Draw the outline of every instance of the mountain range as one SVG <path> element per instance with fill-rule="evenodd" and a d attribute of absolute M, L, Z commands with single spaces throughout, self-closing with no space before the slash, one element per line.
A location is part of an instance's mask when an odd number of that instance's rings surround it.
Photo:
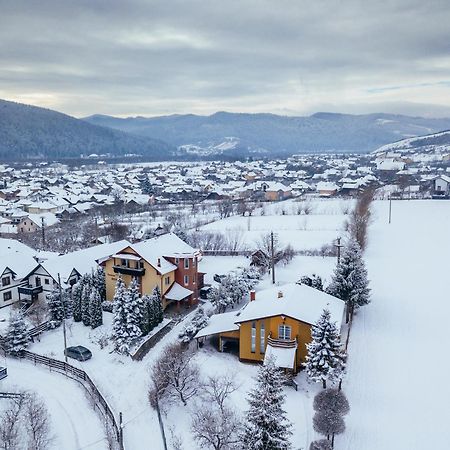
<path fill-rule="evenodd" d="M 79 119 L 48 109 L 0 100 L 0 160 L 75 158 L 92 154 L 115 156 L 139 155 L 148 160 L 194 159 L 209 158 L 242 158 L 251 156 L 281 157 L 299 153 L 339 152 L 363 153 L 375 150 L 381 146 L 406 138 L 430 134 L 450 129 L 450 118 L 437 119 L 388 114 L 355 115 L 331 113 L 319 113 L 309 116 L 283 116 L 272 114 L 251 114 L 220 112 L 207 116 L 189 114 L 154 117 L 136 117 L 120 118 L 102 115 L 95 115 Z"/>
<path fill-rule="evenodd" d="M 95 125 L 55 111 L 8 101 L 0 100 L 0 160 L 38 159 L 51 159 L 77 157 L 94 153 L 99 154 L 108 154 L 114 156 L 122 156 L 126 154 L 140 154 L 149 159 L 160 159 L 161 153 L 169 154 L 175 152 L 175 148 L 164 142 L 146 137 L 137 136 L 113 129 Z"/>
<path fill-rule="evenodd" d="M 178 147 L 180 153 L 197 153 L 203 155 L 249 156 L 253 154 L 263 156 L 284 156 L 299 153 L 334 152 L 370 152 L 381 146 L 404 138 L 432 133 L 450 128 L 450 119 L 432 119 L 389 114 L 354 115 L 330 113 L 317 113 L 311 116 L 300 117 L 282 116 L 271 114 L 250 114 L 219 112 L 209 116 L 187 115 L 174 115 L 150 118 L 140 117 L 119 118 L 101 115 L 96 115 L 85 118 L 89 123 L 112 128 L 137 135 L 158 138 Z"/>

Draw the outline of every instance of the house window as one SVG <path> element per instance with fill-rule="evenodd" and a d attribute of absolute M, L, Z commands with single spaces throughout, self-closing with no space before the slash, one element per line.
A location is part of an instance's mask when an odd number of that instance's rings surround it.
<path fill-rule="evenodd" d="M 11 291 L 10 291 L 3 293 L 3 299 L 4 301 L 8 301 L 12 299 L 12 295 Z"/>
<path fill-rule="evenodd" d="M 179 258 L 175 258 L 175 262 L 177 266 L 179 263 Z"/>
<path fill-rule="evenodd" d="M 50 280 L 46 278 L 45 280 L 44 278 L 44 284 L 48 285 L 49 283 L 50 285 L 49 281 Z"/>
<path fill-rule="evenodd" d="M 36 286 L 41 286 L 41 279 L 40 277 L 36 277 L 35 282 L 36 282 Z"/>
<path fill-rule="evenodd" d="M 189 277 L 190 276 L 186 275 L 184 277 L 184 284 L 187 285 L 189 284 Z"/>
<path fill-rule="evenodd" d="M 255 353 L 256 349 L 256 322 L 252 322 L 251 335 L 251 352 L 254 353 Z"/>
<path fill-rule="evenodd" d="M 9 285 L 11 284 L 11 280 L 9 276 L 5 277 L 3 277 L 2 280 L 2 285 L 5 286 Z"/>
<path fill-rule="evenodd" d="M 170 284 L 170 276 L 166 276 L 168 277 L 165 277 L 165 284 L 166 286 Z"/>
<path fill-rule="evenodd" d="M 286 340 L 290 340 L 291 338 L 291 327 L 286 325 L 279 325 L 278 332 L 278 338 L 281 339 Z"/>
<path fill-rule="evenodd" d="M 261 321 L 260 328 L 260 353 L 264 353 L 265 351 L 265 325 L 264 321 Z"/>
<path fill-rule="evenodd" d="M 184 260 L 184 267 L 185 269 L 189 269 L 189 260 L 190 259 L 186 258 Z"/>

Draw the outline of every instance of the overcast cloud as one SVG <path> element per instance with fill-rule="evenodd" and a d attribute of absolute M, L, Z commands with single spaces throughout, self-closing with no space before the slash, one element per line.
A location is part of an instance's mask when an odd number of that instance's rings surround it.
<path fill-rule="evenodd" d="M 219 110 L 251 112 L 270 112 L 293 115 L 327 111 L 358 113 L 387 112 L 433 116 L 450 116 L 450 0 L 435 1 L 283 0 L 204 0 L 200 1 L 182 0 L 38 0 L 0 0 L 0 98 L 48 107 L 76 116 L 98 113 L 123 116 L 186 113 L 209 114 Z"/>

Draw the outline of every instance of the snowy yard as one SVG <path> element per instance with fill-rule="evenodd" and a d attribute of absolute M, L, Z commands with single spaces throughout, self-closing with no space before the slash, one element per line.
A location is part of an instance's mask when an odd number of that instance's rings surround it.
<path fill-rule="evenodd" d="M 447 357 L 448 323 L 450 312 L 449 291 L 450 203 L 443 201 L 393 201 L 392 224 L 388 225 L 388 201 L 375 203 L 376 219 L 369 232 L 369 246 L 366 257 L 372 291 L 372 303 L 359 312 L 355 319 L 350 342 L 348 372 L 344 387 L 350 401 L 351 411 L 344 436 L 336 439 L 337 450 L 416 450 L 449 448 L 450 437 L 449 416 L 450 393 L 447 384 L 449 366 Z"/>

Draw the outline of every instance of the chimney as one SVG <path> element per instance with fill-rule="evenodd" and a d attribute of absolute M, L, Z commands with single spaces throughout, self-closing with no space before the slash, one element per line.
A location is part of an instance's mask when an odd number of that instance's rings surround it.
<path fill-rule="evenodd" d="M 251 303 L 253 300 L 254 302 L 256 298 L 256 294 L 255 290 L 251 290 L 250 293 L 250 299 Z"/>
<path fill-rule="evenodd" d="M 161 261 L 159 257 L 157 261 L 157 266 L 160 267 L 161 267 Z"/>
<path fill-rule="evenodd" d="M 280 289 L 280 291 L 278 291 L 278 298 L 283 298 L 283 293 Z"/>

